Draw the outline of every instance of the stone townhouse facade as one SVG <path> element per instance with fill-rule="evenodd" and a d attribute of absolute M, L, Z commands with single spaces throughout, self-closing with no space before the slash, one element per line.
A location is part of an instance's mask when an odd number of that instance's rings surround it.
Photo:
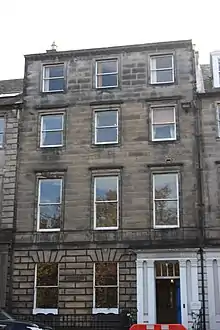
<path fill-rule="evenodd" d="M 193 46 L 190 40 L 62 52 L 53 49 L 44 53 L 25 56 L 24 94 L 24 109 L 21 117 L 18 166 L 16 230 L 14 246 L 12 286 L 12 309 L 14 313 L 73 314 L 119 313 L 123 309 L 137 310 L 137 322 L 152 323 L 183 323 L 187 328 L 192 319 L 192 311 L 199 309 L 204 282 L 201 278 L 200 255 L 201 240 L 200 205 L 198 186 L 199 160 L 197 156 L 197 114 L 195 102 L 196 75 Z"/>
<path fill-rule="evenodd" d="M 13 234 L 15 226 L 15 200 L 16 178 L 17 149 L 18 135 L 18 124 L 19 116 L 22 106 L 22 98 L 21 96 L 23 88 L 23 79 L 16 79 L 14 80 L 8 80 L 0 81 L 0 185 L 1 189 L 0 210 L 0 308 L 6 307 L 8 301 L 9 304 L 9 299 L 7 299 L 7 295 L 11 295 L 12 288 L 10 283 L 11 267 L 13 244 Z"/>
<path fill-rule="evenodd" d="M 197 58 L 197 77 L 198 107 L 200 111 L 200 125 L 201 143 L 200 148 L 202 152 L 201 172 L 202 174 L 202 189 L 203 195 L 202 197 L 204 205 L 203 210 L 203 225 L 204 229 L 203 234 L 204 238 L 205 274 L 208 284 L 206 289 L 207 299 L 209 329 L 214 330 L 219 328 L 220 318 L 219 319 L 220 297 L 219 285 L 220 277 L 220 246 L 219 205 L 220 197 L 219 193 L 220 175 L 220 148 L 219 150 L 220 135 L 220 51 L 215 51 L 210 54 L 210 64 L 200 65 Z"/>

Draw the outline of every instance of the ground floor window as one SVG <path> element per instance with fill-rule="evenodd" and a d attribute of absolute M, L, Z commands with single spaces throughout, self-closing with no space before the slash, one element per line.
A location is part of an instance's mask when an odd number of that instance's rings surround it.
<path fill-rule="evenodd" d="M 44 310 L 51 310 L 51 312 L 55 312 L 58 308 L 58 298 L 59 292 L 58 294 L 59 286 L 59 269 L 57 263 L 40 263 L 36 265 L 35 274 L 35 281 L 34 304 L 34 310 L 40 312 L 44 312 Z"/>
<path fill-rule="evenodd" d="M 118 263 L 112 262 L 99 262 L 94 264 L 94 269 L 93 292 L 93 311 L 100 309 L 117 309 L 119 304 L 119 272 Z"/>

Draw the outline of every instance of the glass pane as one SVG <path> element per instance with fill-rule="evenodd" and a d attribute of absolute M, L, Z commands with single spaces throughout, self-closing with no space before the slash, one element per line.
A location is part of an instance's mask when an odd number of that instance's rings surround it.
<path fill-rule="evenodd" d="M 95 307 L 98 308 L 116 308 L 118 307 L 117 296 L 118 296 L 116 287 L 99 287 L 95 289 Z"/>
<path fill-rule="evenodd" d="M 174 264 L 172 263 L 168 263 L 168 276 L 172 277 L 175 276 L 174 271 L 173 272 L 174 268 Z"/>
<path fill-rule="evenodd" d="M 42 129 L 45 130 L 51 130 L 62 129 L 63 117 L 62 115 L 49 115 L 47 116 L 43 116 L 42 119 L 43 125 Z"/>
<path fill-rule="evenodd" d="M 105 111 L 97 111 L 96 114 L 96 123 L 97 127 L 110 126 L 116 126 L 117 124 L 117 111 L 112 111 L 109 110 Z"/>
<path fill-rule="evenodd" d="M 40 203 L 60 203 L 61 201 L 61 194 L 60 190 L 62 182 L 62 180 L 61 179 L 57 179 L 51 180 L 47 179 L 49 180 L 40 180 Z"/>
<path fill-rule="evenodd" d="M 157 77 L 157 82 L 159 83 L 168 82 L 172 82 L 173 80 L 172 70 L 165 70 L 161 71 L 157 71 L 156 73 Z"/>
<path fill-rule="evenodd" d="M 56 263 L 41 263 L 37 265 L 37 286 L 57 286 L 58 282 L 58 264 Z"/>
<path fill-rule="evenodd" d="M 4 131 L 5 126 L 4 128 L 5 124 L 4 118 L 0 118 L 0 133 L 3 133 Z"/>
<path fill-rule="evenodd" d="M 112 142 L 113 143 L 117 143 L 117 128 L 100 128 L 96 130 L 96 142 L 99 143 L 104 143 L 104 142 L 108 143 Z"/>
<path fill-rule="evenodd" d="M 46 132 L 42 133 L 42 145 L 45 146 L 58 146 L 63 144 L 63 131 L 59 131 L 55 132 Z"/>
<path fill-rule="evenodd" d="M 153 139 L 171 139 L 175 139 L 175 125 L 173 124 L 169 124 L 167 125 L 153 125 Z"/>
<path fill-rule="evenodd" d="M 61 212 L 61 205 L 46 205 L 44 206 L 40 206 L 40 229 L 53 229 L 60 228 Z"/>
<path fill-rule="evenodd" d="M 161 262 L 162 273 L 162 277 L 166 277 L 167 275 L 167 266 L 165 262 Z"/>
<path fill-rule="evenodd" d="M 49 90 L 47 91 L 63 91 L 64 89 L 64 79 L 62 78 L 60 79 L 52 79 L 48 81 L 49 86 Z"/>
<path fill-rule="evenodd" d="M 117 195 L 118 177 L 116 176 L 109 176 L 107 177 L 99 177 L 95 178 L 96 198 L 96 200 L 102 201 L 109 200 L 117 200 Z"/>
<path fill-rule="evenodd" d="M 116 227 L 117 225 L 117 202 L 113 203 L 114 202 L 100 203 L 100 202 L 96 204 L 96 227 Z"/>
<path fill-rule="evenodd" d="M 0 147 L 2 147 L 4 142 L 4 134 L 2 133 L 0 133 Z"/>
<path fill-rule="evenodd" d="M 117 72 L 117 61 L 107 61 L 103 62 L 99 61 L 101 62 L 97 62 L 97 72 L 98 74 L 105 73 L 113 73 Z"/>
<path fill-rule="evenodd" d="M 172 56 L 170 55 L 171 56 L 157 57 L 154 58 L 156 63 L 156 69 L 161 69 L 172 68 Z"/>
<path fill-rule="evenodd" d="M 155 201 L 155 225 L 163 225 L 167 226 L 176 225 L 178 224 L 177 219 L 177 202 L 173 201 Z"/>
<path fill-rule="evenodd" d="M 117 285 L 117 263 L 109 262 L 102 262 L 100 263 L 96 263 L 95 266 L 95 285 L 99 286 L 108 285 Z"/>
<path fill-rule="evenodd" d="M 160 277 L 161 275 L 161 263 L 159 262 L 155 262 L 156 276 L 156 277 Z"/>
<path fill-rule="evenodd" d="M 167 123 L 174 122 L 174 108 L 163 108 L 161 109 L 153 109 L 152 113 L 153 115 L 153 124 L 162 124 Z"/>
<path fill-rule="evenodd" d="M 154 175 L 155 198 L 156 199 L 176 199 L 177 197 L 177 174 L 173 173 L 169 173 L 171 174 L 158 174 Z"/>
<path fill-rule="evenodd" d="M 97 87 L 116 87 L 117 85 L 117 74 L 112 74 L 114 75 L 109 75 L 99 76 L 97 80 Z"/>
<path fill-rule="evenodd" d="M 45 76 L 43 77 L 47 78 L 58 77 L 63 77 L 64 75 L 64 66 L 62 65 L 58 65 L 60 66 L 53 66 L 45 67 Z"/>
<path fill-rule="evenodd" d="M 58 289 L 57 287 L 55 288 L 37 288 L 36 307 L 37 308 L 57 308 L 58 306 Z"/>
<path fill-rule="evenodd" d="M 176 262 L 175 265 L 175 276 L 180 276 L 179 269 L 179 262 Z"/>

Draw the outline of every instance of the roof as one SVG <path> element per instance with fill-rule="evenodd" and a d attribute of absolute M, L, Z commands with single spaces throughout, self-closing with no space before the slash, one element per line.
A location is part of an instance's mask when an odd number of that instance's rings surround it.
<path fill-rule="evenodd" d="M 23 79 L 13 79 L 9 80 L 0 80 L 0 106 L 2 105 L 4 106 L 13 104 L 17 104 L 22 103 L 23 83 Z"/>
<path fill-rule="evenodd" d="M 7 94 L 11 93 L 22 92 L 23 90 L 23 79 L 13 79 L 9 80 L 0 80 L 0 94 L 2 94 L 7 93 Z"/>
<path fill-rule="evenodd" d="M 155 51 L 159 49 L 173 49 L 177 48 L 188 47 L 192 48 L 192 40 L 175 40 L 177 41 L 172 41 L 152 43 L 138 44 L 131 45 L 117 46 L 97 48 L 86 49 L 76 50 L 63 51 L 49 50 L 47 52 L 43 53 L 31 54 L 25 55 L 25 58 L 31 60 L 45 58 L 55 57 L 78 56 L 103 55 L 106 54 L 115 53 L 113 54 L 131 51 L 139 51 L 150 50 Z"/>

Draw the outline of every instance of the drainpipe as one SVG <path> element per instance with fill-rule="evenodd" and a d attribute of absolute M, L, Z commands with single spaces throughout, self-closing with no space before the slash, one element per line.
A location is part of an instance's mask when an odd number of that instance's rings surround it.
<path fill-rule="evenodd" d="M 8 300 L 9 298 L 8 305 L 8 310 L 11 314 L 12 312 L 12 305 L 13 285 L 13 281 L 14 261 L 14 252 L 16 233 L 17 212 L 17 196 L 18 176 L 18 171 L 19 165 L 18 167 L 19 157 L 20 136 L 19 132 L 20 132 L 20 117 L 22 109 L 22 104 L 20 104 L 20 105 L 16 107 L 16 113 L 18 125 L 17 138 L 17 165 L 15 177 L 15 181 L 14 202 L 13 222 L 12 231 L 12 238 L 10 254 L 10 263 L 9 270 L 10 278 L 8 294 Z"/>
<path fill-rule="evenodd" d="M 200 112 L 202 111 L 201 102 L 198 98 L 197 94 L 196 77 L 195 75 L 193 90 L 193 107 L 195 119 L 195 138 L 196 158 L 197 156 L 196 162 L 197 192 L 198 219 L 198 223 L 197 223 L 199 231 L 199 250 L 198 252 L 200 256 L 201 264 L 201 276 L 202 310 L 202 320 L 203 330 L 206 330 L 206 325 L 205 304 L 206 304 L 205 299 L 205 289 L 204 266 L 204 256 L 205 234 L 204 226 L 205 220 L 204 204 L 203 187 L 204 187 L 203 182 L 203 164 L 202 157 L 203 151 L 202 136 L 201 132 L 202 125 Z M 198 59 L 194 58 L 199 55 L 194 53 L 196 52 L 193 49 L 193 72 L 195 72 L 195 66 Z"/>

